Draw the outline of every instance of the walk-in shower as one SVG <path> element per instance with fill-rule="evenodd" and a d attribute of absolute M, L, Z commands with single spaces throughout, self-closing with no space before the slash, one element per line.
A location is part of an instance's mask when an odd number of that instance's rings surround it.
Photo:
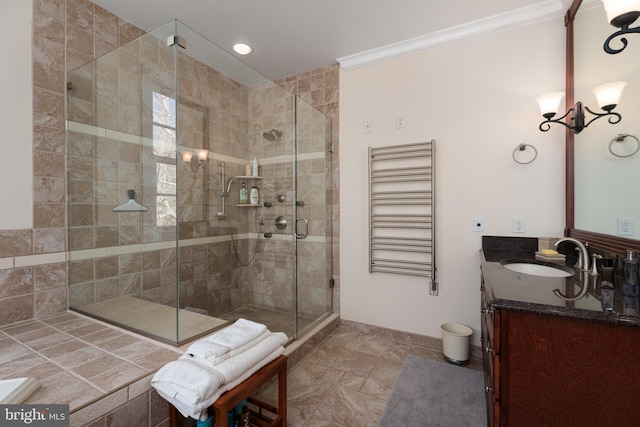
<path fill-rule="evenodd" d="M 77 311 L 177 345 L 242 317 L 264 323 L 273 331 L 284 331 L 292 340 L 331 313 L 331 240 L 332 234 L 330 120 L 310 105 L 266 79 L 177 20 L 68 73 L 67 143 L 68 147 L 68 186 L 69 307 Z M 240 188 L 259 191 L 259 204 L 240 203 Z M 247 174 L 247 160 L 255 158 L 259 161 L 259 174 Z"/>

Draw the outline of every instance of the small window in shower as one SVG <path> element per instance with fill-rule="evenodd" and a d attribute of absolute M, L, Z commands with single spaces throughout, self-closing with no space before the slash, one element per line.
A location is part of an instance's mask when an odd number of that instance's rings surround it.
<path fill-rule="evenodd" d="M 177 222 L 177 203 L 176 192 L 177 188 L 176 157 L 176 104 L 175 99 L 161 94 L 153 91 L 153 153 L 156 165 L 156 226 L 175 226 Z"/>

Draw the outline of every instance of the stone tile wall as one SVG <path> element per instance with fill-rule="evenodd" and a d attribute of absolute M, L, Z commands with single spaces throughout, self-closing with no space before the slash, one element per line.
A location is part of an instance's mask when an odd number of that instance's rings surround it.
<path fill-rule="evenodd" d="M 67 295 L 65 205 L 65 109 L 66 71 L 75 67 L 140 36 L 140 30 L 101 8 L 85 0 L 33 0 L 33 29 L 32 50 L 33 72 L 33 165 L 34 228 L 22 230 L 0 230 L 0 302 L 3 308 L 0 313 L 0 326 L 64 311 L 67 307 Z"/>

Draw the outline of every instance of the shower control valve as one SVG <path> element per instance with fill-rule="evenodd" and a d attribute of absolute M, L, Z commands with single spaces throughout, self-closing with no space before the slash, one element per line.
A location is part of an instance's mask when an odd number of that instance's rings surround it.
<path fill-rule="evenodd" d="M 283 216 L 278 216 L 275 221 L 275 226 L 278 230 L 282 230 L 286 228 L 287 224 L 287 221 L 285 217 Z"/>

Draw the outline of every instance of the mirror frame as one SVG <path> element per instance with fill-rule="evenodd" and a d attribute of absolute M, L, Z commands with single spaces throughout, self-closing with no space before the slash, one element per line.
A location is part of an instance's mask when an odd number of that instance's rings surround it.
<path fill-rule="evenodd" d="M 574 150 L 575 134 L 569 129 L 565 129 L 565 136 L 565 225 L 565 236 L 569 236 L 588 243 L 592 246 L 622 255 L 628 249 L 640 251 L 640 241 L 611 235 L 576 229 L 574 220 L 575 206 L 574 202 L 575 198 L 575 169 Z M 566 111 L 574 106 L 574 20 L 583 0 L 574 0 L 565 15 L 566 42 Z"/>

